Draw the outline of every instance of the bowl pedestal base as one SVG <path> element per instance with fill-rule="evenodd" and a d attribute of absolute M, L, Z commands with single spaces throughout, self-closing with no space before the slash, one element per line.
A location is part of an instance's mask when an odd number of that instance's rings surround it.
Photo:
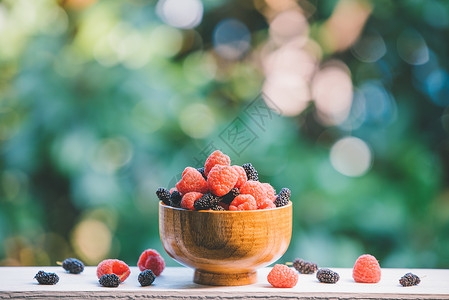
<path fill-rule="evenodd" d="M 194 282 L 200 284 L 206 285 L 223 286 L 232 286 L 247 285 L 252 284 L 257 282 L 257 272 L 255 271 L 240 273 L 211 273 L 203 270 L 195 269 L 194 276 Z"/>

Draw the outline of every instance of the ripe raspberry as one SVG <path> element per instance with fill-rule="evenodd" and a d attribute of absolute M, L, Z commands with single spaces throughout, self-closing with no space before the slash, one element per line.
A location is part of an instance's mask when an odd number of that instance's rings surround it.
<path fill-rule="evenodd" d="M 247 177 L 247 180 L 257 181 L 259 180 L 258 176 L 258 172 L 257 171 L 253 166 L 251 163 L 247 163 L 242 165 L 242 167 L 245 169 Z"/>
<path fill-rule="evenodd" d="M 239 189 L 245 182 L 246 184 L 247 178 L 246 173 L 244 168 L 240 166 L 236 165 L 233 165 L 235 166 L 231 166 L 237 171 L 239 177 L 234 187 Z"/>
<path fill-rule="evenodd" d="M 252 195 L 240 195 L 236 197 L 235 198 L 230 205 L 229 208 L 230 211 L 245 210 L 253 210 L 257 209 L 257 205 L 256 201 Z"/>
<path fill-rule="evenodd" d="M 230 166 L 231 161 L 229 157 L 218 150 L 217 150 L 210 154 L 205 163 L 205 168 L 204 172 L 207 177 L 208 177 L 211 170 L 215 165 L 225 165 Z"/>
<path fill-rule="evenodd" d="M 275 199 L 275 191 L 273 187 L 268 183 L 262 183 L 262 185 L 266 193 L 266 197 L 272 201 L 273 203 Z"/>
<path fill-rule="evenodd" d="M 266 199 L 259 203 L 257 206 L 258 209 L 267 209 L 276 208 L 276 206 L 273 202 L 273 201 L 267 198 Z"/>
<path fill-rule="evenodd" d="M 293 262 L 293 266 L 299 273 L 306 274 L 311 274 L 315 273 L 318 269 L 317 264 L 315 263 L 306 261 L 302 259 L 296 258 Z"/>
<path fill-rule="evenodd" d="M 199 171 L 191 167 L 187 167 L 184 172 L 182 178 L 176 185 L 177 189 L 181 195 L 185 195 L 187 193 L 192 192 L 207 193 L 208 189 L 207 183 Z"/>
<path fill-rule="evenodd" d="M 235 169 L 230 166 L 216 165 L 210 170 L 207 182 L 210 192 L 214 194 L 219 197 L 226 195 L 235 185 L 239 177 L 239 175 Z"/>
<path fill-rule="evenodd" d="M 252 180 L 248 181 L 241 187 L 240 192 L 242 194 L 248 194 L 252 195 L 258 204 L 263 202 L 267 197 L 267 193 L 265 187 L 258 181 L 250 181 Z"/>
<path fill-rule="evenodd" d="M 203 194 L 198 192 L 188 192 L 190 193 L 186 193 L 182 198 L 181 203 L 181 207 L 187 209 L 191 210 L 195 210 L 194 205 L 195 201 L 199 199 L 203 196 Z"/>
<path fill-rule="evenodd" d="M 143 251 L 140 256 L 137 264 L 141 272 L 142 271 L 147 270 L 151 270 L 154 274 L 154 275 L 158 276 L 161 274 L 165 267 L 165 262 L 163 258 L 156 250 L 152 249 L 148 249 L 144 251 Z"/>
<path fill-rule="evenodd" d="M 377 260 L 374 256 L 368 254 L 364 254 L 359 257 L 355 263 L 353 270 L 353 278 L 356 282 L 361 283 L 376 283 L 380 281 L 381 277 L 381 269 L 379 264 Z"/>
<path fill-rule="evenodd" d="M 98 264 L 96 274 L 97 272 L 97 277 L 100 279 L 102 275 L 109 274 L 115 274 L 120 278 L 121 282 L 124 282 L 129 275 L 130 274 L 130 270 L 128 265 L 124 262 L 120 260 L 116 259 L 108 259 L 104 260 Z"/>
<path fill-rule="evenodd" d="M 268 282 L 274 287 L 279 288 L 290 288 L 294 287 L 297 283 L 299 278 L 299 274 L 292 269 L 285 265 L 280 264 L 276 264 L 272 269 L 268 275 L 267 278 Z"/>
<path fill-rule="evenodd" d="M 192 167 L 186 167 L 183 172 L 181 176 L 182 177 L 184 177 L 187 172 L 192 171 L 192 169 L 195 169 Z M 196 170 L 200 172 L 198 169 Z"/>

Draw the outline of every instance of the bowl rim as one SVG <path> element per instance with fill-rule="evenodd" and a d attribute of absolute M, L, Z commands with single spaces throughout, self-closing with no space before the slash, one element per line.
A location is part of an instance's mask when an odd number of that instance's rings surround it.
<path fill-rule="evenodd" d="M 227 210 L 223 211 L 205 210 L 200 210 L 198 211 L 185 209 L 183 208 L 174 207 L 166 204 L 161 201 L 159 201 L 159 207 L 163 207 L 169 209 L 188 212 L 199 213 L 211 213 L 215 214 L 232 213 L 259 213 L 272 211 L 284 209 L 288 207 L 292 206 L 292 201 L 291 201 L 286 205 L 279 207 L 267 209 L 244 210 L 242 211 L 231 211 Z"/>

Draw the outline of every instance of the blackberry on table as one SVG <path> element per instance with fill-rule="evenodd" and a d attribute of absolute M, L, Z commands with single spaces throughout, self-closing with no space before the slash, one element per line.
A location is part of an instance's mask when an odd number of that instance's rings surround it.
<path fill-rule="evenodd" d="M 297 259 L 299 258 L 295 259 L 293 263 L 293 267 L 300 273 L 305 274 L 312 274 L 316 272 L 318 268 L 317 265 L 317 264 L 310 262 L 305 261 L 302 259 Z"/>
<path fill-rule="evenodd" d="M 414 286 L 419 284 L 421 280 L 420 279 L 418 276 L 412 273 L 406 273 L 399 281 L 400 284 L 405 287 L 410 286 Z"/>
<path fill-rule="evenodd" d="M 48 285 L 53 285 L 59 282 L 59 277 L 57 274 L 53 273 L 48 273 L 41 270 L 36 274 L 34 278 L 38 281 L 39 284 Z"/>
<path fill-rule="evenodd" d="M 205 168 L 203 167 L 199 168 L 197 168 L 197 169 L 201 174 L 206 181 L 207 181 L 207 176 L 205 174 Z"/>
<path fill-rule="evenodd" d="M 258 172 L 257 171 L 253 166 L 251 163 L 246 163 L 241 166 L 245 169 L 245 170 L 247 177 L 248 180 L 257 181 L 259 180 L 258 176 Z"/>
<path fill-rule="evenodd" d="M 319 269 L 317 272 L 316 276 L 319 281 L 323 283 L 329 283 L 333 284 L 337 282 L 340 278 L 339 274 L 336 272 L 326 268 L 322 269 Z"/>
<path fill-rule="evenodd" d="M 147 286 L 151 285 L 154 281 L 156 277 L 152 270 L 148 269 L 143 271 L 138 275 L 138 280 L 142 287 L 143 286 Z"/>
<path fill-rule="evenodd" d="M 278 195 L 277 195 L 275 200 L 274 202 L 276 206 L 277 207 L 281 207 L 287 205 L 290 200 L 291 195 L 291 191 L 287 188 L 282 188 Z"/>
<path fill-rule="evenodd" d="M 121 282 L 120 278 L 115 274 L 105 274 L 100 277 L 99 282 L 102 286 L 107 287 L 118 287 Z"/>
<path fill-rule="evenodd" d="M 220 201 L 224 203 L 229 205 L 234 199 L 236 197 L 239 195 L 240 195 L 239 189 L 237 188 L 232 188 L 228 193 L 220 198 Z"/>
<path fill-rule="evenodd" d="M 211 193 L 206 193 L 208 194 L 205 194 L 199 199 L 194 202 L 194 206 L 195 210 L 207 210 L 209 209 L 218 203 L 220 199 L 216 196 Z"/>
<path fill-rule="evenodd" d="M 84 263 L 79 260 L 75 258 L 66 258 L 62 263 L 62 267 L 67 271 L 68 271 L 73 274 L 78 274 L 84 271 Z"/>
<path fill-rule="evenodd" d="M 164 188 L 160 187 L 156 192 L 157 197 L 165 204 L 168 205 L 170 205 L 170 194 L 169 190 L 168 190 Z"/>
<path fill-rule="evenodd" d="M 180 193 L 176 190 L 172 192 L 170 196 L 170 205 L 174 207 L 181 207 L 181 203 L 182 197 Z"/>

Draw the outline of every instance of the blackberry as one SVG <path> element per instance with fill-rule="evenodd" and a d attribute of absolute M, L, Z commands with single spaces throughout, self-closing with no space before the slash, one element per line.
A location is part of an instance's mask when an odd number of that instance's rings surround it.
<path fill-rule="evenodd" d="M 318 268 L 317 265 L 317 264 L 310 262 L 305 261 L 302 259 L 297 259 L 299 258 L 295 259 L 293 263 L 293 267 L 300 273 L 305 274 L 312 274 L 316 272 Z"/>
<path fill-rule="evenodd" d="M 67 271 L 68 271 L 73 274 L 78 274 L 84 271 L 84 264 L 80 260 L 73 258 L 66 258 L 62 263 L 62 267 Z"/>
<path fill-rule="evenodd" d="M 174 207 L 180 207 L 180 205 L 182 198 L 181 194 L 177 191 L 176 190 L 172 192 L 170 196 L 170 205 Z"/>
<path fill-rule="evenodd" d="M 39 284 L 48 285 L 53 285 L 59 282 L 59 276 L 54 273 L 47 273 L 41 270 L 36 274 L 34 278 L 38 281 Z"/>
<path fill-rule="evenodd" d="M 259 180 L 258 176 L 258 172 L 257 171 L 253 166 L 251 163 L 246 163 L 241 166 L 245 169 L 245 170 L 247 177 L 248 180 L 257 181 Z"/>
<path fill-rule="evenodd" d="M 337 282 L 340 278 L 339 274 L 329 269 L 325 268 L 326 269 L 319 269 L 317 272 L 316 276 L 319 281 L 323 283 L 331 283 L 333 284 Z"/>
<path fill-rule="evenodd" d="M 168 190 L 164 188 L 160 187 L 156 192 L 157 197 L 165 204 L 168 205 L 170 205 L 170 194 L 169 190 Z"/>
<path fill-rule="evenodd" d="M 239 189 L 237 188 L 232 188 L 228 193 L 220 198 L 220 201 L 224 203 L 229 205 L 234 199 L 236 197 L 239 195 L 240 195 Z"/>
<path fill-rule="evenodd" d="M 276 206 L 277 207 L 281 207 L 287 205 L 290 200 L 291 192 L 288 188 L 282 188 L 278 195 L 277 195 L 275 200 L 274 203 Z"/>
<path fill-rule="evenodd" d="M 216 196 L 211 193 L 206 193 L 208 194 L 205 194 L 199 199 L 194 202 L 194 206 L 195 210 L 207 210 L 209 209 L 218 203 L 220 199 Z"/>
<path fill-rule="evenodd" d="M 211 207 L 212 210 L 217 211 L 225 211 L 225 208 L 224 208 L 220 205 L 218 203 L 214 205 Z"/>
<path fill-rule="evenodd" d="M 145 270 L 138 275 L 138 280 L 142 287 L 143 286 L 147 286 L 151 285 L 154 281 L 156 277 L 152 271 L 153 270 L 148 269 L 146 270 Z"/>
<path fill-rule="evenodd" d="M 410 286 L 418 285 L 420 282 L 421 281 L 419 277 L 416 275 L 412 273 L 406 273 L 399 281 L 400 284 L 405 287 Z"/>
<path fill-rule="evenodd" d="M 107 287 L 118 287 L 121 282 L 120 277 L 115 274 L 105 274 L 100 277 L 99 282 L 102 286 Z"/>
<path fill-rule="evenodd" d="M 207 176 L 205 174 L 205 168 L 203 167 L 199 168 L 197 168 L 197 169 L 201 174 L 206 181 L 207 181 Z"/>

